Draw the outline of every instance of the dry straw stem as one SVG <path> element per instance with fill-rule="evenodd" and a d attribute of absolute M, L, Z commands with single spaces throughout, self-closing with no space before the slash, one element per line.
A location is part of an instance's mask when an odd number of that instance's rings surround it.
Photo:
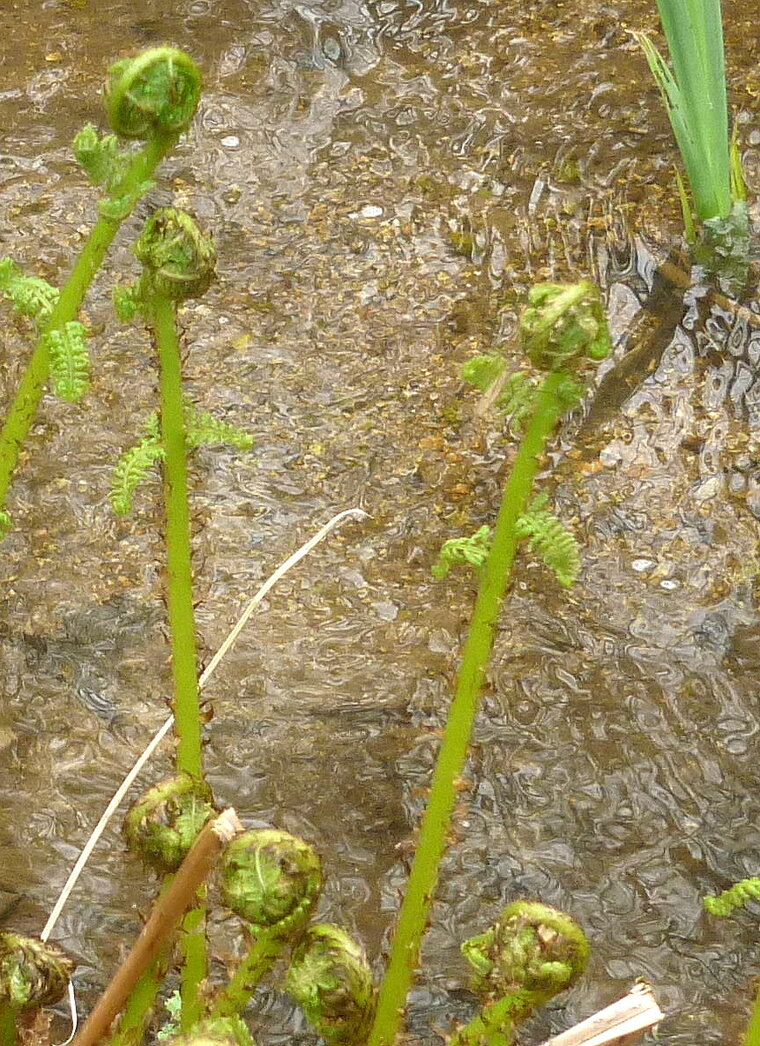
<path fill-rule="evenodd" d="M 626 996 L 563 1033 L 546 1040 L 541 1046 L 628 1046 L 639 1041 L 643 1035 L 659 1023 L 664 1016 L 656 1000 L 651 986 L 643 982 L 636 985 Z"/>
<path fill-rule="evenodd" d="M 124 1006 L 141 976 L 157 956 L 163 944 L 176 929 L 185 911 L 195 902 L 196 892 L 207 877 L 223 848 L 243 829 L 233 809 L 228 809 L 206 825 L 182 864 L 165 895 L 158 900 L 134 946 L 93 1010 L 84 1026 L 73 1041 L 73 1046 L 94 1046 L 107 1032 L 112 1022 Z"/>

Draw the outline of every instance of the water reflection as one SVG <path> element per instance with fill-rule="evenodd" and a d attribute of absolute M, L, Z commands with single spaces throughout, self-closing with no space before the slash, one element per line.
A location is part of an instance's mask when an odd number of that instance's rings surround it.
<path fill-rule="evenodd" d="M 700 896 L 758 871 L 755 550 L 758 331 L 749 315 L 662 275 L 678 219 L 663 165 L 669 139 L 642 93 L 643 61 L 620 26 L 648 5 L 590 4 L 582 18 L 550 3 L 266 3 L 165 0 L 161 3 L 49 3 L 8 13 L 0 54 L 9 78 L 1 95 L 0 234 L 18 258 L 46 276 L 63 271 L 94 211 L 93 195 L 71 163 L 67 143 L 84 120 L 100 120 L 95 91 L 114 53 L 167 39 L 194 52 L 209 85 L 195 131 L 163 170 L 158 191 L 186 202 L 215 229 L 223 265 L 218 287 L 184 318 L 190 395 L 258 437 L 254 456 L 204 450 L 193 463 L 199 626 L 206 660 L 254 585 L 337 507 L 363 502 L 374 520 L 338 535 L 278 591 L 214 684 L 207 756 L 216 793 L 253 824 L 274 822 L 311 838 L 326 852 L 330 882 L 324 912 L 358 929 L 377 959 L 404 882 L 412 824 L 422 805 L 472 599 L 471 579 L 434 583 L 427 572 L 442 541 L 487 521 L 497 502 L 508 444 L 496 421 L 477 419 L 457 377 L 461 361 L 499 341 L 511 353 L 518 300 L 533 279 L 595 275 L 605 285 L 617 348 L 593 406 L 569 422 L 553 454 L 555 503 L 584 543 L 584 577 L 566 596 L 525 556 L 503 623 L 472 757 L 471 780 L 426 951 L 430 967 L 413 1000 L 412 1023 L 421 1036 L 468 1008 L 457 942 L 524 893 L 567 907 L 591 932 L 595 965 L 580 988 L 537 1020 L 539 1035 L 601 1007 L 644 974 L 673 1015 L 661 1035 L 668 1043 L 717 1043 L 738 1035 L 756 948 L 752 920 L 725 927 L 701 915 Z M 86 306 L 98 335 L 96 387 L 81 409 L 48 402 L 14 497 L 18 529 L 3 546 L 3 672 L 0 708 L 0 900 L 22 930 L 37 930 L 111 789 L 164 716 L 169 683 L 160 592 L 157 484 L 146 487 L 133 520 L 115 521 L 107 501 L 110 466 L 154 404 L 151 349 L 144 335 L 114 327 L 106 274 Z M 145 873 L 123 852 L 115 826 L 61 923 L 61 938 L 79 957 L 82 994 L 100 987 L 145 898 Z M 9 322 L 1 376 L 5 396 L 13 386 L 27 331 Z M 132 272 L 133 219 L 113 252 L 113 269 Z M 293 1014 L 268 994 L 263 999 L 285 1035 Z"/>

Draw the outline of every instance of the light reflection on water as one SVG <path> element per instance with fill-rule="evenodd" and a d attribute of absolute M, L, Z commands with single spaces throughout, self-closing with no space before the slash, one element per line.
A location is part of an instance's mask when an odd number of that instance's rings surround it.
<path fill-rule="evenodd" d="M 355 927 L 377 957 L 405 878 L 405 847 L 423 800 L 472 599 L 470 580 L 433 583 L 428 570 L 442 541 L 491 517 L 502 481 L 504 439 L 494 425 L 476 421 L 456 375 L 463 359 L 514 332 L 514 302 L 534 278 L 597 275 L 607 290 L 620 354 L 638 344 L 625 334 L 652 307 L 654 271 L 676 226 L 667 175 L 657 172 L 669 145 L 653 89 L 642 106 L 643 61 L 619 26 L 632 5 L 595 5 L 572 22 L 555 4 L 419 3 L 254 4 L 198 0 L 187 3 L 40 4 L 33 26 L 16 10 L 0 47 L 9 87 L 0 97 L 3 248 L 47 276 L 64 270 L 94 205 L 66 150 L 75 128 L 100 114 L 93 92 L 115 52 L 168 39 L 191 50 L 206 70 L 208 89 L 195 130 L 165 168 L 158 195 L 175 190 L 214 230 L 222 258 L 219 284 L 185 319 L 190 395 L 257 435 L 253 456 L 204 450 L 193 465 L 200 635 L 207 660 L 244 600 L 272 567 L 336 509 L 361 502 L 374 519 L 347 529 L 279 588 L 210 691 L 209 768 L 218 798 L 255 824 L 273 822 L 308 836 L 325 852 L 330 879 L 324 912 Z M 669 292 L 656 305 L 672 321 L 668 337 L 644 333 L 647 380 L 617 405 L 615 385 L 601 387 L 615 409 L 572 420 L 556 452 L 556 505 L 584 543 L 584 573 L 577 590 L 562 595 L 525 559 L 504 618 L 472 756 L 472 784 L 426 949 L 428 973 L 415 998 L 415 1030 L 467 1012 L 457 943 L 518 895 L 566 906 L 587 928 L 595 948 L 591 976 L 537 1022 L 537 1035 L 589 1014 L 645 975 L 672 1016 L 660 1034 L 666 1043 L 721 1042 L 738 1034 L 757 951 L 752 917 L 724 926 L 701 915 L 700 896 L 758 871 L 755 561 L 756 332 L 704 295 Z M 165 714 L 168 674 L 161 625 L 157 484 L 147 486 L 132 522 L 114 521 L 106 500 L 110 464 L 153 406 L 152 351 L 143 336 L 114 328 L 103 278 L 87 303 L 97 337 L 96 386 L 81 409 L 46 403 L 38 438 L 14 492 L 18 529 L 3 546 L 3 696 L 0 712 L 2 902 L 18 894 L 13 924 L 36 931 L 114 785 Z M 59 938 L 80 957 L 82 992 L 101 986 L 144 901 L 145 874 L 123 850 L 114 826 L 61 922 Z M 1 378 L 8 390 L 23 352 L 22 330 L 11 323 Z M 115 248 L 113 265 L 130 271 L 134 218 Z"/>

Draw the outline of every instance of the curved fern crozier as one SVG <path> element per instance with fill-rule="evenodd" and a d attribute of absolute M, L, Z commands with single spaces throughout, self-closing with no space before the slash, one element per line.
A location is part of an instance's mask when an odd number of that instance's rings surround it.
<path fill-rule="evenodd" d="M 561 370 L 582 357 L 594 360 L 604 359 L 611 351 L 611 341 L 603 308 L 597 287 L 588 281 L 581 281 L 577 284 L 567 285 L 547 283 L 536 285 L 529 293 L 529 304 L 520 317 L 520 330 L 525 350 L 534 366 L 543 371 Z"/>
<path fill-rule="evenodd" d="M 59 328 L 48 331 L 44 336 L 44 342 L 49 352 L 50 374 L 53 391 L 62 399 L 69 402 L 77 402 L 82 398 L 89 387 L 89 372 L 90 364 L 86 338 L 86 328 L 79 321 L 69 321 Z"/>
<path fill-rule="evenodd" d="M 760 878 L 753 877 L 739 881 L 730 888 L 717 896 L 708 896 L 703 898 L 703 905 L 709 913 L 716 916 L 723 917 L 731 915 L 735 909 L 744 906 L 751 901 L 760 902 Z"/>
<path fill-rule="evenodd" d="M 201 296 L 208 288 L 215 275 L 216 254 L 212 239 L 203 233 L 190 215 L 175 208 L 163 208 L 153 213 L 146 223 L 142 233 L 135 246 L 135 254 L 144 266 L 144 275 L 149 290 L 176 302 Z"/>
<path fill-rule="evenodd" d="M 228 845 L 223 859 L 221 891 L 223 904 L 250 923 L 255 933 L 273 929 L 281 936 L 289 936 L 302 927 L 309 919 L 322 891 L 321 860 L 313 847 L 297 837 L 276 829 L 249 830 L 238 836 Z"/>
<path fill-rule="evenodd" d="M 194 61 L 182 51 L 169 47 L 161 47 L 143 51 L 137 57 L 116 62 L 109 71 L 105 94 L 106 107 L 112 128 L 121 137 L 144 140 L 159 136 L 177 136 L 187 130 L 197 109 L 202 89 L 201 73 Z"/>

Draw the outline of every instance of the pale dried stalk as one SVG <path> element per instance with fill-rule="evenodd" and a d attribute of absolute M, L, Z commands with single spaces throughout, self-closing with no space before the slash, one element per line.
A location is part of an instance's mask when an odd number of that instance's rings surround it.
<path fill-rule="evenodd" d="M 233 809 L 227 809 L 205 826 L 177 872 L 166 894 L 157 901 L 135 944 L 92 1011 L 86 1022 L 73 1041 L 73 1046 L 94 1046 L 107 1032 L 110 1025 L 123 1008 L 141 976 L 154 960 L 164 943 L 176 929 L 185 911 L 194 904 L 197 890 L 207 877 L 222 850 L 243 829 Z"/>
<path fill-rule="evenodd" d="M 628 995 L 602 1010 L 565 1032 L 546 1040 L 541 1046 L 628 1046 L 639 1041 L 644 1034 L 660 1022 L 664 1016 L 660 1009 L 651 986 L 644 982 L 634 986 Z"/>

